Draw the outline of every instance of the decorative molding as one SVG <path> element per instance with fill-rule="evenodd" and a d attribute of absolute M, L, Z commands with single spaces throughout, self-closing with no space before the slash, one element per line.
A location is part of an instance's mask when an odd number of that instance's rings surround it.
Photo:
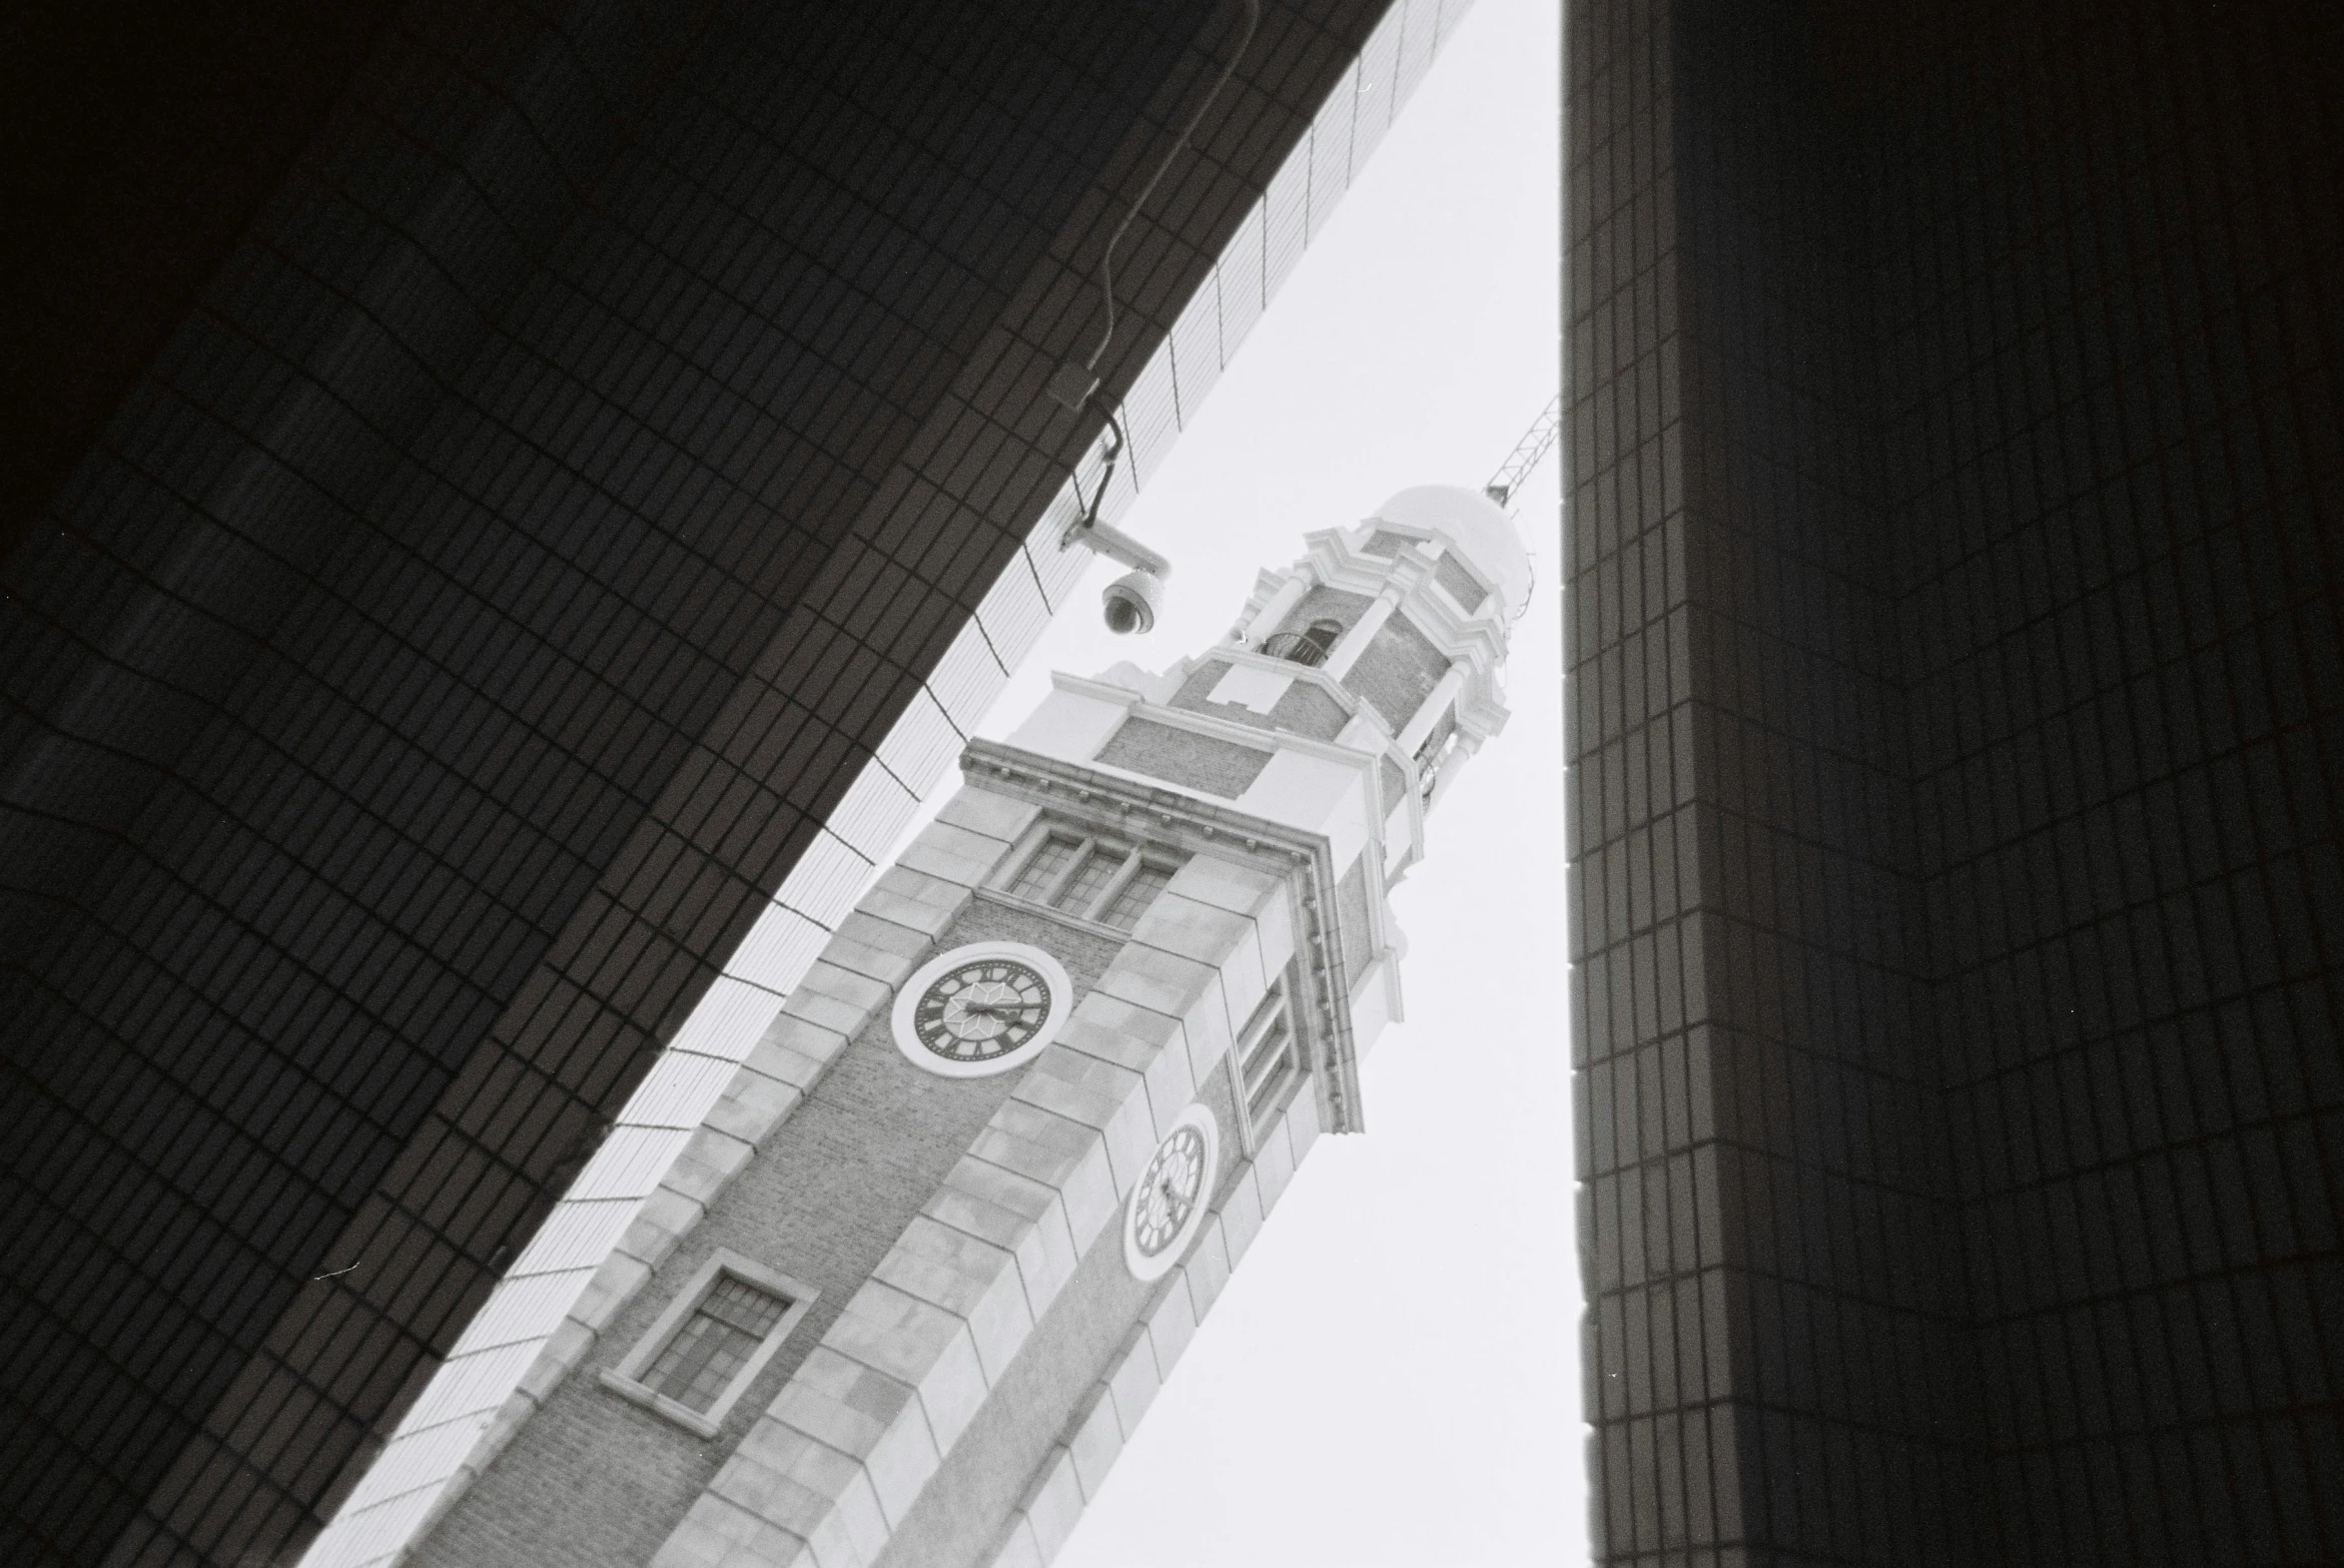
<path fill-rule="evenodd" d="M 1190 851 L 1238 859 L 1270 869 L 1293 886 L 1298 920 L 1297 949 L 1311 985 L 1322 1059 L 1314 1071 L 1328 1132 L 1364 1132 L 1355 1044 L 1350 1015 L 1350 981 L 1335 928 L 1336 880 L 1328 839 L 1190 796 L 1097 769 L 979 738 L 962 752 L 963 772 L 971 781 L 1061 812 L 1119 826 L 1125 833 L 1143 833 Z M 1343 760 L 1361 762 L 1360 753 L 1342 752 Z"/>
<path fill-rule="evenodd" d="M 1048 920 L 1073 930 L 1114 942 L 1120 946 L 1133 940 L 1133 932 L 1071 914 L 1048 905 L 994 887 L 980 887 L 974 891 L 976 900 L 998 905 Z"/>
<path fill-rule="evenodd" d="M 1400 600 L 1412 610 L 1422 608 L 1416 624 L 1447 654 L 1468 659 L 1484 670 L 1504 660 L 1507 638 L 1504 622 L 1492 611 L 1462 612 L 1443 595 L 1434 595 L 1433 559 L 1419 554 L 1396 558 L 1368 555 L 1347 537 L 1359 528 L 1392 530 L 1392 524 L 1371 517 L 1353 529 L 1320 529 L 1306 535 L 1304 564 L 1319 583 L 1353 592 L 1380 594 L 1389 586 L 1400 587 Z"/>
<path fill-rule="evenodd" d="M 1177 668 L 1183 677 L 1205 661 L 1227 662 L 1295 676 L 1325 692 L 1343 708 L 1350 722 L 1367 722 L 1380 739 L 1374 756 L 1391 761 L 1405 775 L 1405 803 L 1409 808 L 1409 844 L 1395 876 L 1423 857 L 1425 808 L 1418 765 L 1378 712 L 1321 666 L 1304 666 L 1231 643 L 1181 661 Z M 1199 733 L 1274 736 L 1281 748 L 1332 760 L 1356 762 L 1364 749 L 1337 741 L 1322 742 L 1284 730 L 1256 729 L 1189 708 L 1170 710 L 1221 727 L 1207 731 L 1201 725 L 1189 726 Z M 1377 809 L 1372 816 L 1379 855 L 1387 850 L 1383 830 L 1393 809 L 1404 802 L 1383 799 L 1378 768 L 1367 768 Z M 1094 696 L 1105 696 L 1101 682 L 1060 675 L 1057 683 L 1064 689 Z"/>
<path fill-rule="evenodd" d="M 1307 555 L 1297 567 L 1325 585 L 1361 592 L 1382 592 L 1386 586 L 1404 584 L 1400 602 L 1412 622 L 1441 652 L 1466 665 L 1471 675 L 1457 701 L 1459 722 L 1487 738 L 1501 731 L 1509 716 L 1498 690 L 1496 672 L 1507 656 L 1507 626 L 1493 608 L 1464 613 L 1437 587 L 1430 556 L 1395 559 L 1365 554 L 1348 536 L 1356 531 L 1397 531 L 1435 543 L 1428 533 L 1369 517 L 1354 529 L 1320 529 L 1305 536 Z M 1489 603 L 1494 605 L 1499 597 L 1493 590 Z"/>

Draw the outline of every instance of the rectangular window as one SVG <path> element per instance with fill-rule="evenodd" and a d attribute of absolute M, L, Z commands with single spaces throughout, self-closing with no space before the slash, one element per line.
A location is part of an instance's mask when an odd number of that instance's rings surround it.
<path fill-rule="evenodd" d="M 1068 879 L 1063 890 L 1053 902 L 1061 910 L 1088 917 L 1097 907 L 1108 884 L 1122 868 L 1126 857 L 1105 846 L 1093 845 L 1085 856 L 1075 875 Z"/>
<path fill-rule="evenodd" d="M 729 1276 L 720 1277 L 642 1377 L 644 1385 L 694 1411 L 704 1413 L 788 1308 L 788 1300 Z"/>
<path fill-rule="evenodd" d="M 1020 897 L 1043 901 L 1083 848 L 1082 840 L 1055 833 L 1049 835 L 1021 869 L 1010 891 Z"/>
<path fill-rule="evenodd" d="M 1243 1103 L 1249 1128 L 1257 1134 L 1282 1106 L 1291 1087 L 1301 1075 L 1299 1053 L 1287 1006 L 1283 980 L 1273 984 L 1238 1038 L 1233 1054 L 1237 1092 Z"/>
<path fill-rule="evenodd" d="M 1132 931 L 1166 888 L 1186 857 L 1154 847 L 1142 848 L 1118 839 L 1088 836 L 1060 827 L 1039 832 L 1015 868 L 992 884 L 999 892 L 1125 932 Z"/>
<path fill-rule="evenodd" d="M 1170 867 L 1143 861 L 1109 903 L 1102 917 L 1104 923 L 1124 931 L 1134 930 L 1142 916 L 1169 884 L 1173 873 Z"/>
<path fill-rule="evenodd" d="M 624 1358 L 599 1372 L 604 1387 L 704 1437 L 714 1437 L 725 1417 L 810 1306 L 814 1292 L 740 1254 L 721 1249 L 698 1268 Z"/>

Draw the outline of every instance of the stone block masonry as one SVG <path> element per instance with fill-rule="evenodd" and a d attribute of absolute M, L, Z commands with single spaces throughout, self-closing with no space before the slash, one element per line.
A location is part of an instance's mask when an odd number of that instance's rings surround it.
<path fill-rule="evenodd" d="M 1061 1337 L 1101 1331 L 1096 1311 L 1052 1311 L 1086 1268 L 1127 1288 L 1116 1341 L 1148 1292 L 1123 1272 L 1116 1228 L 1123 1198 L 1166 1128 L 1208 1082 L 1233 1127 L 1222 1062 L 1232 1032 L 1292 950 L 1284 884 L 1260 871 L 1203 855 L 1182 868 L 1131 941 L 1121 944 L 1038 913 L 971 896 L 1031 824 L 1034 809 L 970 788 L 951 804 L 844 922 L 669 1177 L 499 1418 L 500 1449 L 414 1552 L 416 1568 L 634 1568 L 718 1562 L 876 1562 L 976 1420 L 1027 1428 L 1006 1450 L 1044 1454 L 1116 1345 L 1105 1342 L 1067 1364 Z M 612 1393 L 586 1372 L 624 1358 L 685 1277 L 720 1248 L 758 1260 L 819 1292 L 804 1320 L 708 1441 Z M 973 1081 L 923 1075 L 895 1051 L 886 1017 L 895 986 L 931 952 L 985 938 L 1040 942 L 1066 963 L 1082 997 L 1061 1039 L 1024 1072 Z M 1081 1368 L 1060 1395 L 993 1399 L 1018 1366 Z M 977 1489 L 992 1498 L 996 1524 L 968 1539 L 974 1554 L 1015 1506 L 1028 1469 L 1016 1466 Z M 931 1528 L 905 1561 L 944 1560 Z M 1216 1219 L 1213 1257 L 1229 1252 Z"/>
<path fill-rule="evenodd" d="M 1169 687 L 1063 677 L 1011 743 L 972 741 L 962 754 L 970 789 L 901 854 L 784 1000 L 778 979 L 759 1017 L 755 1074 L 697 1134 L 645 1211 L 629 1268 L 592 1297 L 601 1337 L 570 1374 L 542 1367 L 526 1381 L 535 1414 L 426 1548 L 445 1568 L 648 1563 L 654 1568 L 972 1564 L 1057 1495 L 1051 1448 L 1063 1445 L 1079 1488 L 1096 1488 L 1145 1396 L 1136 1345 L 1161 1377 L 1297 1169 L 1296 1127 L 1359 1127 L 1358 1054 L 1397 1008 L 1384 956 L 1381 885 L 1422 853 L 1411 804 L 1410 833 L 1388 846 L 1373 808 L 1380 726 L 1355 718 L 1352 744 L 1183 716 L 1148 696 Z M 1448 709 L 1461 734 L 1485 741 L 1501 728 L 1505 615 L 1461 619 L 1416 561 L 1360 554 L 1362 527 L 1310 535 L 1310 556 L 1258 591 L 1281 614 L 1306 579 L 1367 589 L 1364 612 L 1312 687 L 1350 709 L 1351 696 L 1332 684 L 1403 608 L 1453 660 L 1425 714 Z M 1004 1059 L 955 1070 L 893 1031 L 910 976 L 933 972 L 943 986 L 961 945 L 979 939 L 1033 943 L 1029 959 L 1055 977 L 1048 1032 Z M 1029 901 L 1004 887 L 1005 857 L 1042 837 L 1028 800 L 1105 841 L 1137 844 L 1173 865 L 1124 886 L 1144 897 L 1129 935 Z M 718 1404 L 683 1409 L 630 1379 L 664 1347 L 719 1266 L 795 1303 L 740 1366 Z M 1165 1180 L 1180 1208 L 1179 1250 L 1118 1268 L 1120 1217 L 1173 1128 L 1205 1123 L 1207 1106 L 1229 1157 L 1209 1163 L 1220 1191 L 1174 1193 L 1178 1165 Z M 1509 586 L 1516 605 L 1529 578 L 1527 555 L 1506 516 L 1485 495 L 1438 485 L 1400 492 L 1378 514 L 1414 520 Z M 1295 1047 L 1247 1091 L 1232 1083 L 1231 1040 L 1263 1007 L 1275 977 L 1291 977 Z M 1248 653 L 1212 690 L 1273 718 L 1294 676 Z M 1217 791 L 1211 763 L 1229 748 L 1263 763 Z M 947 1024 L 962 1033 L 999 1005 L 957 993 Z M 1194 1227 L 1213 1223 L 1178 1284 L 1141 1291 L 1197 1245 Z M 579 1356 L 590 1325 L 561 1336 L 564 1356 Z M 859 855 L 884 837 L 861 817 Z M 1150 748 L 1144 759 L 1119 754 L 1112 737 Z"/>
<path fill-rule="evenodd" d="M 1073 1280 L 1094 1268 L 1104 1281 L 1122 1266 L 1086 1254 L 1121 1254 L 1116 1228 L 1123 1201 L 1155 1146 L 1224 1057 L 1232 1025 L 1262 994 L 1262 941 L 1255 921 L 1217 922 L 1233 891 L 1250 883 L 1253 910 L 1285 899 L 1283 883 L 1225 862 L 1177 874 L 1170 890 L 1192 906 L 1159 924 L 1189 941 L 1211 924 L 1224 944 L 1211 965 L 1148 943 L 1135 933 L 1077 1005 L 1070 1027 L 1010 1088 L 918 1216 L 907 1226 L 651 1560 L 654 1568 L 877 1561 L 982 1409 L 1030 1427 L 1029 1440 L 1053 1436 L 1069 1411 L 1000 1395 L 1017 1368 L 1061 1359 L 1054 1337 L 1097 1325 L 1096 1314 L 1051 1311 Z M 1053 1344 L 1029 1345 L 1040 1324 L 1052 1324 Z M 934 1553 L 953 1532 L 906 1552 Z M 1214 901 L 1187 898 L 1182 883 Z"/>
<path fill-rule="evenodd" d="M 1316 1099 L 1299 1095 L 1265 1132 L 1260 1155 L 1229 1172 L 1213 1209 L 1184 1261 L 1158 1283 L 1137 1326 L 1127 1332 L 1095 1381 L 1083 1390 L 1060 1433 L 1033 1472 L 990 1554 L 976 1560 L 981 1568 L 1048 1568 L 1172 1371 L 1319 1133 Z M 885 1568 L 958 1568 L 959 1558 L 907 1558 Z"/>
<path fill-rule="evenodd" d="M 693 1144 L 709 1155 L 678 1166 L 643 1210 L 478 1446 L 468 1475 L 445 1495 L 440 1522 L 410 1558 L 417 1565 L 530 1562 L 557 1545 L 567 1562 L 639 1565 L 658 1544 L 658 1496 L 685 1498 L 705 1481 L 706 1445 L 570 1373 L 583 1364 L 615 1365 L 666 1300 L 642 1288 L 655 1276 L 677 1280 L 724 1239 L 699 1227 L 758 1150 L 814 1095 L 854 1038 L 885 1030 L 885 1006 L 894 986 L 963 919 L 976 923 L 978 935 L 998 935 L 998 911 L 972 909 L 969 882 L 953 883 L 899 865 L 886 871 L 844 923 L 734 1078 Z M 991 797 L 939 815 L 939 860 L 982 861 L 981 842 L 1004 855 L 1033 816 L 1033 808 Z M 577 1484 L 608 1467 L 619 1445 L 634 1445 L 647 1466 L 598 1491 Z M 765 1236 L 751 1232 L 730 1243 L 751 1257 L 771 1255 Z M 506 1451 L 526 1423 L 540 1453 Z M 776 1386 L 789 1362 L 786 1347 L 762 1381 Z M 630 1560 L 623 1555 L 629 1541 L 643 1549 Z"/>

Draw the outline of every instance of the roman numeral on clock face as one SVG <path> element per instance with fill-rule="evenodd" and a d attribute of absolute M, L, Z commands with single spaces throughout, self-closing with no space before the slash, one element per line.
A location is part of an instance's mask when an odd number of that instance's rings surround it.
<path fill-rule="evenodd" d="M 1010 1069 L 1043 1046 L 1070 998 L 1060 994 L 1071 989 L 1071 981 L 1048 952 L 1010 943 L 989 943 L 944 956 L 926 968 L 895 1004 L 896 1044 L 916 1063 L 935 1066 L 949 1076 L 977 1076 Z"/>

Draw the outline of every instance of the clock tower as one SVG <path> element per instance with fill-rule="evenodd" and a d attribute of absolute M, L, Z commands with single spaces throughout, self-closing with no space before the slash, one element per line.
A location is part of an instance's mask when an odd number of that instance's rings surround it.
<path fill-rule="evenodd" d="M 1357 1064 L 1400 1008 L 1400 941 L 1385 893 L 1424 852 L 1426 814 L 1505 717 L 1500 680 L 1508 629 L 1530 595 L 1529 563 L 1503 510 L 1471 489 L 1405 490 L 1357 526 L 1311 534 L 1303 560 L 1263 575 L 1225 642 L 1155 674 L 1124 664 L 1091 679 L 1065 676 L 1008 741 L 970 744 L 961 789 L 848 916 L 496 1423 L 465 1485 L 446 1494 L 408 1561 L 443 1568 L 1040 1568 L 1063 1541 L 1318 1136 L 1363 1128 Z"/>

